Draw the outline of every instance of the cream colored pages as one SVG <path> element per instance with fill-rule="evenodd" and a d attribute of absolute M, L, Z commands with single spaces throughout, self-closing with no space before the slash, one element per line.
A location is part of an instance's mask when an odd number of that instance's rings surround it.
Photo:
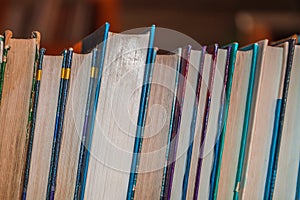
<path fill-rule="evenodd" d="M 182 110 L 182 114 L 180 124 L 180 129 L 179 131 L 177 151 L 175 165 L 171 195 L 171 199 L 175 200 L 177 199 L 181 199 L 182 191 L 183 181 L 186 165 L 187 152 L 189 145 L 190 135 L 190 131 L 192 120 L 193 115 L 194 103 L 196 95 L 196 90 L 199 71 L 201 56 L 201 51 L 192 50 L 190 56 L 188 72 L 186 86 L 183 106 Z"/>
<path fill-rule="evenodd" d="M 86 54 L 78 54 L 74 53 L 73 55 L 70 78 L 68 96 L 66 105 L 62 136 L 57 175 L 55 197 L 55 199 L 73 199 L 74 195 L 76 178 L 78 163 L 82 132 L 85 118 L 85 112 L 87 101 L 88 90 L 90 78 L 91 67 L 92 53 Z"/>
<path fill-rule="evenodd" d="M 262 60 L 259 81 L 257 85 L 257 96 L 253 98 L 256 103 L 256 105 L 253 111 L 252 120 L 252 124 L 249 126 L 247 151 L 245 157 L 245 163 L 243 170 L 243 175 L 242 179 L 243 185 L 240 192 L 242 199 L 263 199 L 266 178 L 272 137 L 276 104 L 278 93 L 281 83 L 281 74 L 284 66 L 283 59 L 284 52 L 282 47 L 275 47 L 267 46 L 265 50 L 264 57 Z"/>
<path fill-rule="evenodd" d="M 298 166 L 300 158 L 300 125 L 299 121 L 300 111 L 300 78 L 300 46 L 296 45 L 295 48 L 294 56 L 291 74 L 289 86 L 285 116 L 280 148 L 279 158 L 273 198 L 274 200 L 289 199 L 295 199 L 296 193 Z"/>
<path fill-rule="evenodd" d="M 227 124 L 225 136 L 223 153 L 221 167 L 220 177 L 217 197 L 221 200 L 233 199 L 233 193 L 235 185 L 237 166 L 240 148 L 240 145 L 243 128 L 244 119 L 247 96 L 249 81 L 252 57 L 253 51 L 238 51 L 237 54 L 233 77 L 232 82 L 232 87 L 229 106 Z"/>
<path fill-rule="evenodd" d="M 126 199 L 132 157 L 133 147 L 135 139 L 137 121 L 140 103 L 141 91 L 145 69 L 145 66 L 149 40 L 149 33 L 136 35 L 110 34 L 107 45 L 101 84 L 97 111 L 90 156 L 85 193 L 85 199 Z"/>
<path fill-rule="evenodd" d="M 40 83 L 39 100 L 37 109 L 36 120 L 36 124 L 34 134 L 33 146 L 32 153 L 31 162 L 27 192 L 27 200 L 36 199 L 45 199 L 46 195 L 49 171 L 53 138 L 57 106 L 62 66 L 63 56 L 49 56 L 45 55 L 43 59 L 42 72 L 42 77 Z"/>
<path fill-rule="evenodd" d="M 218 49 L 216 68 L 215 73 L 213 87 L 212 92 L 210 109 L 209 114 L 208 125 L 207 133 L 205 141 L 202 167 L 200 177 L 199 192 L 198 199 L 208 199 L 209 197 L 210 175 L 211 175 L 213 158 L 214 154 L 214 147 L 216 139 L 218 126 L 218 119 L 220 110 L 221 102 L 221 97 L 223 89 L 224 82 L 225 68 L 226 64 L 227 50 L 223 49 Z"/>
<path fill-rule="evenodd" d="M 201 85 L 199 101 L 198 108 L 196 123 L 194 139 L 190 169 L 188 184 L 187 195 L 187 199 L 192 199 L 193 197 L 195 185 L 197 166 L 199 156 L 200 152 L 199 150 L 200 146 L 200 139 L 203 122 L 204 115 L 205 103 L 207 92 L 208 86 L 207 86 L 209 79 L 210 69 L 212 60 L 212 56 L 209 54 L 205 54 L 203 70 L 202 81 Z"/>
<path fill-rule="evenodd" d="M 175 55 L 157 55 L 154 68 L 147 115 L 144 136 L 140 158 L 139 173 L 137 179 L 134 196 L 136 200 L 142 199 L 146 200 L 159 199 L 161 190 L 164 166 L 166 161 L 166 151 L 168 135 L 169 135 L 171 115 L 175 92 L 175 80 L 177 72 L 177 67 L 179 56 Z"/>
<path fill-rule="evenodd" d="M 29 105 L 31 93 L 33 72 L 37 46 L 36 39 L 10 39 L 9 41 L 10 49 L 7 58 L 7 63 L 5 72 L 1 104 L 0 109 L 0 199 L 20 199 L 22 191 L 22 184 L 26 160 L 26 140 L 29 111 Z"/>

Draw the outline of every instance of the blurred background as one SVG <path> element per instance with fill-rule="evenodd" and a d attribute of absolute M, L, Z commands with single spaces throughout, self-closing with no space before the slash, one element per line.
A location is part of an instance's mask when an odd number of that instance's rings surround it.
<path fill-rule="evenodd" d="M 294 33 L 300 33 L 300 0 L 240 0 L 153 0 L 149 1 L 139 0 L 1 0 L 0 13 L 0 28 L 1 34 L 7 29 L 13 30 L 14 37 L 29 37 L 34 29 L 41 32 L 42 36 L 42 46 L 47 49 L 47 53 L 54 54 L 58 54 L 65 48 L 72 45 L 96 29 L 107 21 L 111 24 L 111 31 L 119 32 L 139 27 L 149 26 L 154 23 L 157 26 L 172 29 L 183 33 L 191 37 L 201 44 L 210 44 L 216 42 L 222 45 L 235 41 L 239 42 L 241 46 L 265 38 L 272 40 L 277 40 L 291 35 Z"/>

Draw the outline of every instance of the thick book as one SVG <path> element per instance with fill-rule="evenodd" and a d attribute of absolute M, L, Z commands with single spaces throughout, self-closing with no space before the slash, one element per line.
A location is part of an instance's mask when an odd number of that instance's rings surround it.
<path fill-rule="evenodd" d="M 158 53 L 156 56 L 153 71 L 147 116 L 146 119 L 146 125 L 143 137 L 143 143 L 140 158 L 140 162 L 134 193 L 134 199 L 159 199 L 160 197 L 164 167 L 166 160 L 167 143 L 171 124 L 171 118 L 174 113 L 174 104 L 176 96 L 174 94 L 176 87 L 176 81 L 179 77 L 179 73 L 180 55 L 174 53 L 166 54 L 162 54 Z"/>
<path fill-rule="evenodd" d="M 11 38 L 12 33 L 9 38 L 7 36 L 5 46 L 9 46 L 10 49 L 7 55 L 7 61 L 4 76 L 0 109 L 0 131 L 1 135 L 0 144 L 0 199 L 20 199 L 22 194 L 23 185 L 26 162 L 26 158 L 28 143 L 28 126 L 31 122 L 30 116 L 31 110 L 31 97 L 32 92 L 34 71 L 39 43 L 38 38 L 26 39 L 17 39 Z"/>
<path fill-rule="evenodd" d="M 299 77 L 300 73 L 300 47 L 296 44 L 294 54 L 293 63 L 291 69 L 290 77 L 289 90 L 286 101 L 285 118 L 282 131 L 281 140 L 279 148 L 278 162 L 277 173 L 275 181 L 273 199 L 295 199 L 297 191 L 296 190 L 297 181 L 299 164 L 300 146 L 300 128 L 298 118 L 300 111 L 299 101 L 300 101 L 299 95 L 300 81 Z"/>
<path fill-rule="evenodd" d="M 230 99 L 229 98 L 230 103 L 228 107 L 228 114 L 224 138 L 224 145 L 222 153 L 222 159 L 220 162 L 220 169 L 219 182 L 216 188 L 216 193 L 217 199 L 232 199 L 233 197 L 235 186 L 236 173 L 238 165 L 239 153 L 242 145 L 246 138 L 249 111 L 251 107 L 253 85 L 256 66 L 257 49 L 258 49 L 257 43 L 237 51 L 236 56 L 236 61 L 234 67 L 234 71 L 232 75 L 232 83 Z"/>
<path fill-rule="evenodd" d="M 278 91 L 281 85 L 281 75 L 286 65 L 283 58 L 284 52 L 282 47 L 278 47 L 268 46 L 268 40 L 259 42 L 259 57 L 257 65 L 257 71 L 255 79 L 254 92 L 255 95 L 253 99 L 252 105 L 250 122 L 243 167 L 242 173 L 241 186 L 239 189 L 239 198 L 262 199 L 264 195 L 264 189 L 267 173 L 267 169 L 273 130 L 275 111 L 276 103 L 278 95 Z"/>
<path fill-rule="evenodd" d="M 91 199 L 101 197 L 104 199 L 115 199 L 126 198 L 130 182 L 129 182 L 134 156 L 134 147 L 137 131 L 138 119 L 141 103 L 142 88 L 145 80 L 149 78 L 149 72 L 145 69 L 148 69 L 146 63 L 149 63 L 153 55 L 148 49 L 152 49 L 154 29 L 149 30 L 141 34 L 123 34 L 109 33 L 102 74 L 100 90 L 95 123 L 90 152 L 90 156 L 84 194 L 84 199 Z M 147 94 L 144 98 L 148 98 Z"/>
<path fill-rule="evenodd" d="M 28 183 L 23 195 L 23 199 L 46 199 L 46 192 L 47 188 L 48 176 L 50 166 L 51 150 L 52 146 L 56 115 L 56 110 L 58 102 L 59 91 L 63 61 L 63 56 L 55 56 L 45 55 L 42 60 L 42 71 L 38 71 L 37 75 L 37 79 L 40 79 L 40 84 L 39 95 L 36 113 L 36 118 L 34 130 L 34 136 L 33 140 L 29 174 Z"/>

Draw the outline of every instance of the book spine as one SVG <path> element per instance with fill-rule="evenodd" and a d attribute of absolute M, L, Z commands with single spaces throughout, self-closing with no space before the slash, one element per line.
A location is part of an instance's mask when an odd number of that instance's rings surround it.
<path fill-rule="evenodd" d="M 60 117 L 61 112 L 62 96 L 63 87 L 64 79 L 64 75 L 66 64 L 67 55 L 67 51 L 66 49 L 63 53 L 62 69 L 61 74 L 61 78 L 60 82 L 58 100 L 56 113 L 55 124 L 54 133 L 52 145 L 51 155 L 50 166 L 49 171 L 47 188 L 46 199 L 49 200 L 51 189 L 51 183 L 53 171 L 54 162 L 54 158 L 57 142 L 57 136 L 58 128 Z"/>
<path fill-rule="evenodd" d="M 244 49 L 245 50 L 251 50 L 251 48 L 253 52 L 252 61 L 250 74 L 249 83 L 247 94 L 246 106 L 245 111 L 243 127 L 240 150 L 239 154 L 237 170 L 236 177 L 234 192 L 234 196 L 233 198 L 234 200 L 238 200 L 239 197 L 238 197 L 240 189 L 240 181 L 241 183 L 243 165 L 245 154 L 247 138 L 249 125 L 251 110 L 252 99 L 253 95 L 254 85 L 256 70 L 257 60 L 258 48 L 258 44 L 254 44 Z"/>
<path fill-rule="evenodd" d="M 92 142 L 93 133 L 95 121 L 99 95 L 100 91 L 101 81 L 103 68 L 106 49 L 109 29 L 109 25 L 107 22 L 103 40 L 103 42 L 102 43 L 98 45 L 97 49 L 96 62 L 96 73 L 95 75 L 97 80 L 95 81 L 93 86 L 92 97 L 90 113 L 90 118 L 88 119 L 88 123 L 85 148 L 83 152 L 82 165 L 81 169 L 77 170 L 81 170 L 81 174 L 78 181 L 81 184 L 77 193 L 74 193 L 74 200 L 80 199 L 82 200 L 84 199 L 84 195 L 88 170 L 89 161 L 90 155 L 90 150 Z"/>
<path fill-rule="evenodd" d="M 135 188 L 138 169 L 139 162 L 140 158 L 140 153 L 142 148 L 142 144 L 145 124 L 147 114 L 147 110 L 149 99 L 149 97 L 151 86 L 152 75 L 154 62 L 156 53 L 153 48 L 154 42 L 155 27 L 154 24 L 151 28 L 150 32 L 150 36 L 146 61 L 145 71 L 143 79 L 143 82 L 141 94 L 139 112 L 137 126 L 135 140 L 134 144 L 132 161 L 129 179 L 126 199 L 129 200 L 134 198 L 134 188 Z"/>
<path fill-rule="evenodd" d="M 198 199 L 198 194 L 200 182 L 201 174 L 201 170 L 203 161 L 205 142 L 207 132 L 209 115 L 210 109 L 211 100 L 213 88 L 214 78 L 216 66 L 217 56 L 218 46 L 216 43 L 214 46 L 210 47 L 209 46 L 207 52 L 212 54 L 212 61 L 209 80 L 207 93 L 206 97 L 205 108 L 204 114 L 203 125 L 200 138 L 200 150 L 199 148 L 200 154 L 198 160 L 197 167 L 195 185 L 193 199 Z"/>
<path fill-rule="evenodd" d="M 206 50 L 206 46 L 203 46 L 202 48 L 200 65 L 198 73 L 197 83 L 196 94 L 194 104 L 193 114 L 190 131 L 189 146 L 187 152 L 186 164 L 185 171 L 183 179 L 182 192 L 182 198 L 180 199 L 186 199 L 187 191 L 189 176 L 190 168 L 190 164 L 192 156 L 192 152 L 193 148 L 195 133 L 196 123 L 198 110 L 198 106 L 199 102 L 202 79 L 203 73 L 203 69 L 205 56 Z"/>
<path fill-rule="evenodd" d="M 171 195 L 172 186 L 175 164 L 177 149 L 180 125 L 181 117 L 182 113 L 182 109 L 184 101 L 184 97 L 187 77 L 189 64 L 188 65 L 188 61 L 190 56 L 191 48 L 191 46 L 189 46 L 183 50 L 182 55 L 181 61 L 180 76 L 178 82 L 178 86 L 176 95 L 175 104 L 174 116 L 170 138 L 170 141 L 168 141 L 169 148 L 167 154 L 168 152 L 168 157 L 166 169 L 164 188 L 162 199 L 170 199 Z"/>
<path fill-rule="evenodd" d="M 32 117 L 32 121 L 31 126 L 29 131 L 30 131 L 28 140 L 28 146 L 26 162 L 24 177 L 23 190 L 22 199 L 24 200 L 26 199 L 26 195 L 29 177 L 30 168 L 31 162 L 31 157 L 33 145 L 36 117 L 37 108 L 39 95 L 40 83 L 42 75 L 42 68 L 43 58 L 45 53 L 45 49 L 43 47 L 40 51 L 38 61 L 38 65 L 36 74 L 35 79 L 35 90 L 34 88 L 35 93 L 33 102 L 32 114 L 31 119 Z"/>
<path fill-rule="evenodd" d="M 3 55 L 0 55 L 2 58 L 2 63 L 0 65 L 0 106 L 1 104 L 2 92 L 4 79 L 4 75 L 7 61 L 7 55 L 10 48 L 9 46 L 5 46 L 3 51 Z"/>
<path fill-rule="evenodd" d="M 218 155 L 217 161 L 216 174 L 215 183 L 213 186 L 213 195 L 212 199 L 217 199 L 218 188 L 220 175 L 222 159 L 222 155 L 223 153 L 225 136 L 226 130 L 226 126 L 228 117 L 228 113 L 230 101 L 231 92 L 232 82 L 234 72 L 234 68 L 235 64 L 237 51 L 238 49 L 238 44 L 236 43 L 232 43 L 234 44 L 230 45 L 231 49 L 229 65 L 228 74 L 228 79 L 226 89 L 226 95 L 224 115 L 224 123 L 222 127 L 222 131 L 220 137 L 220 142 L 219 140 L 220 146 L 219 151 L 217 155 Z"/>
<path fill-rule="evenodd" d="M 230 58 L 231 54 L 231 46 L 229 46 L 225 49 L 227 49 L 227 54 L 224 79 L 223 86 L 223 88 L 221 96 L 221 102 L 218 119 L 218 126 L 216 138 L 215 140 L 216 142 L 214 149 L 214 155 L 212 168 L 210 180 L 210 184 L 209 199 L 212 200 L 214 197 L 214 190 L 216 182 L 217 170 L 217 168 L 219 164 L 219 155 L 221 154 L 220 150 L 220 145 L 223 141 L 222 134 L 223 126 L 225 126 L 226 122 L 224 119 L 225 111 L 227 100 L 226 95 L 229 69 Z"/>
<path fill-rule="evenodd" d="M 280 112 L 280 117 L 279 122 L 278 133 L 277 138 L 273 164 L 271 164 L 272 168 L 273 169 L 270 169 L 272 172 L 271 184 L 270 189 L 270 199 L 272 199 L 274 190 L 276 176 L 277 172 L 278 160 L 282 135 L 284 121 L 285 115 L 286 106 L 288 94 L 289 85 L 291 73 L 293 62 L 294 53 L 295 45 L 296 42 L 295 39 L 290 39 L 289 42 L 288 57 L 288 61 L 285 74 L 283 90 L 281 107 Z"/>

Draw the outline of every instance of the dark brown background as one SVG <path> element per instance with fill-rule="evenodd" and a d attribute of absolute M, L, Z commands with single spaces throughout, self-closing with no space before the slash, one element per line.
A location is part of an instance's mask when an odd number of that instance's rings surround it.
<path fill-rule="evenodd" d="M 157 26 L 172 29 L 186 34 L 202 44 L 208 44 L 216 42 L 222 45 L 230 42 L 237 41 L 242 45 L 264 38 L 268 38 L 274 40 L 289 36 L 294 33 L 300 33 L 300 0 L 286 0 L 282 1 L 276 0 L 185 0 L 153 0 L 149 1 L 139 0 L 26 0 L 2 0 L 0 8 L 0 30 L 3 34 L 4 29 L 11 29 L 14 33 L 14 37 L 26 37 L 30 36 L 31 31 L 36 30 L 40 31 L 42 35 L 42 46 L 47 48 L 48 53 L 59 53 L 65 48 L 73 44 L 94 30 L 106 21 L 110 22 L 112 31 L 123 31 L 134 28 L 149 26 L 154 23 Z"/>

